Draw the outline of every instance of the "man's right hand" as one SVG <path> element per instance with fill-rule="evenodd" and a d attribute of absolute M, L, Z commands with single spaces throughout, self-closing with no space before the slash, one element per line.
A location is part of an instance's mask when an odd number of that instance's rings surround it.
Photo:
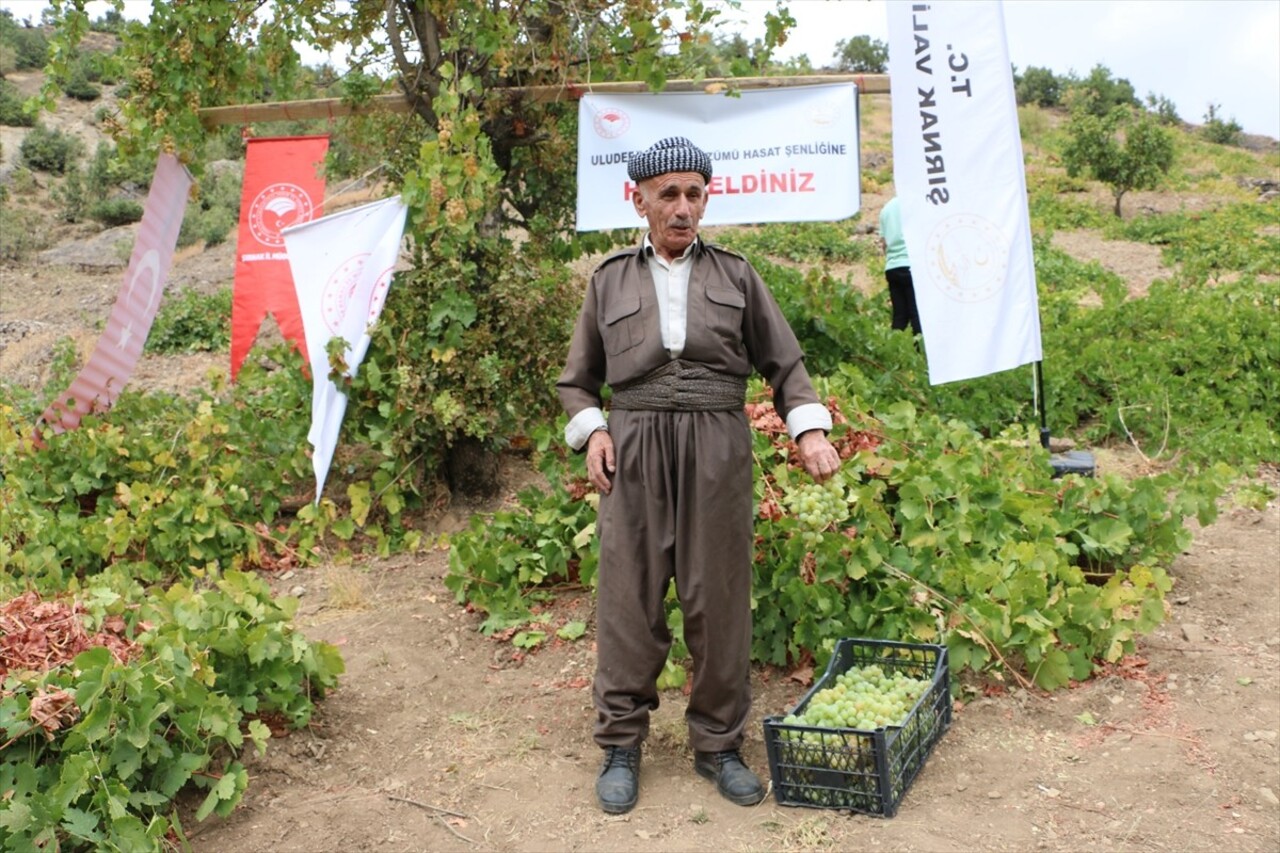
<path fill-rule="evenodd" d="M 612 476 L 616 469 L 612 437 L 607 430 L 601 429 L 590 434 L 586 450 L 586 462 L 589 481 L 604 495 L 609 495 L 612 485 Z"/>

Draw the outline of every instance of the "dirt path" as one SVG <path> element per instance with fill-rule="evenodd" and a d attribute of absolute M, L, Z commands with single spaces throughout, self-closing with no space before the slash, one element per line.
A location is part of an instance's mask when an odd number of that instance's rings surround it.
<path fill-rule="evenodd" d="M 772 796 L 753 809 L 732 806 L 692 772 L 682 719 L 683 695 L 667 692 L 646 745 L 639 807 L 628 816 L 606 817 L 594 804 L 593 786 L 600 753 L 590 740 L 591 633 L 573 644 L 559 643 L 522 659 L 511 646 L 478 635 L 476 617 L 457 608 L 442 583 L 448 555 L 439 549 L 417 557 L 300 572 L 279 584 L 306 587 L 299 619 L 309 635 L 340 644 L 349 668 L 340 689 L 325 702 L 312 728 L 273 743 L 265 757 L 250 761 L 251 788 L 241 808 L 227 820 L 189 826 L 197 851 L 501 850 L 846 850 L 1186 850 L 1276 851 L 1280 837 L 1280 509 L 1274 501 L 1266 510 L 1228 509 L 1173 566 L 1172 616 L 1162 628 L 1141 643 L 1140 661 L 1075 689 L 1044 696 L 1015 691 L 966 704 L 892 820 L 778 806 Z M 755 672 L 756 711 L 745 752 L 753 767 L 767 774 L 759 717 L 789 708 L 804 689 L 775 670 Z M 555 615 L 592 621 L 589 602 L 583 598 L 560 602 Z"/>

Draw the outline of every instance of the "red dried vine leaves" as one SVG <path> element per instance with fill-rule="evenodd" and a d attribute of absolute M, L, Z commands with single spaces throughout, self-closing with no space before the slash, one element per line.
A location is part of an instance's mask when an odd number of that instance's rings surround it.
<path fill-rule="evenodd" d="M 106 647 L 122 664 L 140 653 L 140 646 L 125 635 L 125 621 L 119 616 L 108 617 L 99 631 L 90 635 L 84 627 L 84 606 L 80 602 L 44 601 L 32 590 L 0 605 L 0 683 L 12 672 L 42 673 L 71 662 L 79 653 L 95 647 Z M 65 689 L 48 690 L 41 684 L 32 695 L 29 710 L 32 723 L 51 738 L 57 730 L 74 723 L 79 713 L 72 693 Z"/>
<path fill-rule="evenodd" d="M 78 654 L 95 647 L 105 647 L 122 663 L 141 653 L 138 644 L 126 636 L 125 621 L 119 616 L 107 617 L 99 631 L 91 635 L 85 629 L 83 617 L 86 609 L 81 602 L 44 601 L 32 590 L 0 605 L 0 681 L 12 671 L 28 671 L 43 672 L 71 662 Z"/>

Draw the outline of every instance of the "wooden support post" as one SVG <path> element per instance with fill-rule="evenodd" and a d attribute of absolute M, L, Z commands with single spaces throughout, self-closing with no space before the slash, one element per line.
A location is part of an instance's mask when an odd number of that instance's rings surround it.
<path fill-rule="evenodd" d="M 228 124 L 330 118 L 381 111 L 401 113 L 410 111 L 409 100 L 402 94 L 379 95 L 358 103 L 332 98 L 253 104 L 232 105 L 204 108 L 197 111 L 206 129 Z M 663 91 L 719 93 L 731 88 L 750 90 L 851 82 L 856 84 L 860 95 L 889 93 L 888 75 L 834 74 L 781 77 L 721 78 L 669 81 Z M 516 87 L 500 90 L 513 96 L 524 96 L 538 102 L 577 99 L 587 93 L 642 93 L 650 91 L 646 83 L 640 82 L 601 83 Z"/>

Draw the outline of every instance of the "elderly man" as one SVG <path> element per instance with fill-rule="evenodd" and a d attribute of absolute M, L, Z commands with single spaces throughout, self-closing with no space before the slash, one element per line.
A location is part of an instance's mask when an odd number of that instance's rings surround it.
<path fill-rule="evenodd" d="M 758 777 L 744 764 L 740 751 L 750 707 L 752 548 L 752 437 L 744 412 L 746 384 L 754 367 L 770 383 L 776 408 L 797 443 L 800 462 L 820 482 L 836 472 L 841 459 L 826 437 L 832 420 L 812 388 L 797 340 L 761 278 L 742 256 L 699 240 L 698 225 L 707 205 L 712 166 L 709 156 L 683 137 L 663 139 L 628 161 L 628 174 L 637 185 L 632 202 L 649 229 L 641 245 L 610 256 L 593 273 L 557 389 L 569 420 L 565 437 L 572 449 L 585 450 L 588 478 L 599 491 L 600 562 L 597 579 L 597 666 L 592 693 L 597 716 L 593 738 L 606 752 L 595 790 L 602 810 L 613 815 L 628 812 L 637 802 L 641 745 L 648 733 L 650 712 L 660 705 L 656 682 L 672 644 L 663 609 L 665 593 L 674 578 L 684 616 L 684 637 L 693 659 L 693 683 L 685 715 L 697 773 L 715 782 L 721 795 L 742 806 L 758 803 L 766 794 Z M 601 391 L 606 383 L 613 390 L 607 423 Z"/>

